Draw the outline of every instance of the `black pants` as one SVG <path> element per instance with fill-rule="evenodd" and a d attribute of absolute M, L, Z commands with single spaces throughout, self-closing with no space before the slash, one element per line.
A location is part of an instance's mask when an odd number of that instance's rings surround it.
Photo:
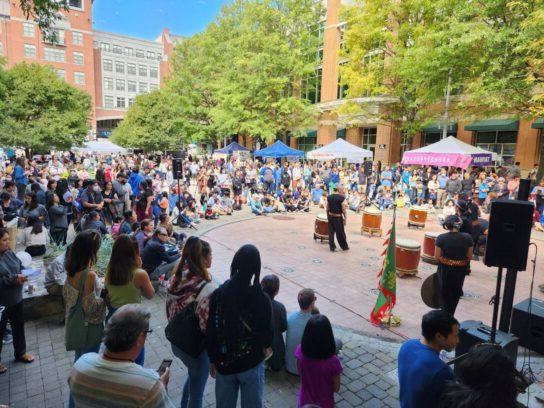
<path fill-rule="evenodd" d="M 349 248 L 346 240 L 346 236 L 344 228 L 343 217 L 338 217 L 330 216 L 328 217 L 329 239 L 329 243 L 330 249 L 335 249 L 336 247 L 334 240 L 335 234 L 338 241 L 339 246 L 344 250 Z"/>
<path fill-rule="evenodd" d="M 2 340 L 6 332 L 7 323 L 9 322 L 11 326 L 13 338 L 14 354 L 15 358 L 21 358 L 26 352 L 26 344 L 24 326 L 23 305 L 22 301 L 13 306 L 6 307 L 2 313 L 2 317 L 0 321 L 0 356 L 2 349 Z"/>
<path fill-rule="evenodd" d="M 46 246 L 44 245 L 35 245 L 24 248 L 26 249 L 24 250 L 33 257 L 40 256 L 44 255 L 46 251 Z"/>
<path fill-rule="evenodd" d="M 61 229 L 63 230 L 59 230 L 53 231 L 52 229 L 50 233 L 52 239 L 55 243 L 56 244 L 60 246 L 62 245 L 66 245 L 67 235 L 67 230 Z"/>
<path fill-rule="evenodd" d="M 438 270 L 438 282 L 440 294 L 440 299 L 441 309 L 454 316 L 458 304 L 463 292 L 463 286 L 466 274 L 466 267 L 452 267 L 443 265 L 439 265 Z"/>

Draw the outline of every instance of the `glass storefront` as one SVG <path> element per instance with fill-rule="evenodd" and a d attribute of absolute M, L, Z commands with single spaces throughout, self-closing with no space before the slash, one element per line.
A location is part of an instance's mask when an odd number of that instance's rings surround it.
<path fill-rule="evenodd" d="M 503 164 L 510 165 L 515 163 L 515 157 L 518 132 L 516 131 L 494 131 L 490 132 L 476 132 L 476 146 L 480 147 L 486 150 L 492 151 L 498 154 L 503 160 Z"/>

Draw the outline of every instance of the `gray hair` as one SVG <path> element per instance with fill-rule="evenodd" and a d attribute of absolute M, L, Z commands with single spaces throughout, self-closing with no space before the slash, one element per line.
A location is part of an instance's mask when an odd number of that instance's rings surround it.
<path fill-rule="evenodd" d="M 135 344 L 140 334 L 149 329 L 149 322 L 151 315 L 148 309 L 138 304 L 128 304 L 119 308 L 111 317 L 106 326 L 105 331 L 104 343 L 107 349 L 112 352 L 122 352 L 130 350 Z"/>

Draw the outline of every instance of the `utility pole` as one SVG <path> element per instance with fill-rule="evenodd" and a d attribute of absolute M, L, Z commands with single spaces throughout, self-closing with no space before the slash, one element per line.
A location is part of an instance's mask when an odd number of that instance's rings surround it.
<path fill-rule="evenodd" d="M 445 109 L 444 118 L 444 125 L 442 131 L 442 139 L 445 139 L 447 136 L 449 125 L 449 112 L 450 102 L 451 90 L 452 70 L 451 67 L 448 73 L 448 79 L 446 91 Z"/>

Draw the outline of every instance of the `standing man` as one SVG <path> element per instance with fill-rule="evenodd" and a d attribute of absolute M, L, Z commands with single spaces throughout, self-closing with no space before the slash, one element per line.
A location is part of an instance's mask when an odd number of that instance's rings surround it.
<path fill-rule="evenodd" d="M 438 176 L 437 179 L 439 186 L 439 187 L 437 191 L 437 207 L 441 209 L 443 207 L 447 197 L 446 194 L 446 185 L 449 179 L 445 168 L 441 168 Z"/>
<path fill-rule="evenodd" d="M 339 184 L 335 188 L 336 192 L 329 195 L 327 199 L 327 207 L 326 209 L 328 218 L 329 238 L 329 243 L 330 251 L 333 252 L 337 249 L 334 241 L 335 233 L 340 247 L 343 251 L 350 250 L 346 240 L 345 228 L 344 230 L 347 219 L 347 203 L 344 194 L 344 187 Z"/>

